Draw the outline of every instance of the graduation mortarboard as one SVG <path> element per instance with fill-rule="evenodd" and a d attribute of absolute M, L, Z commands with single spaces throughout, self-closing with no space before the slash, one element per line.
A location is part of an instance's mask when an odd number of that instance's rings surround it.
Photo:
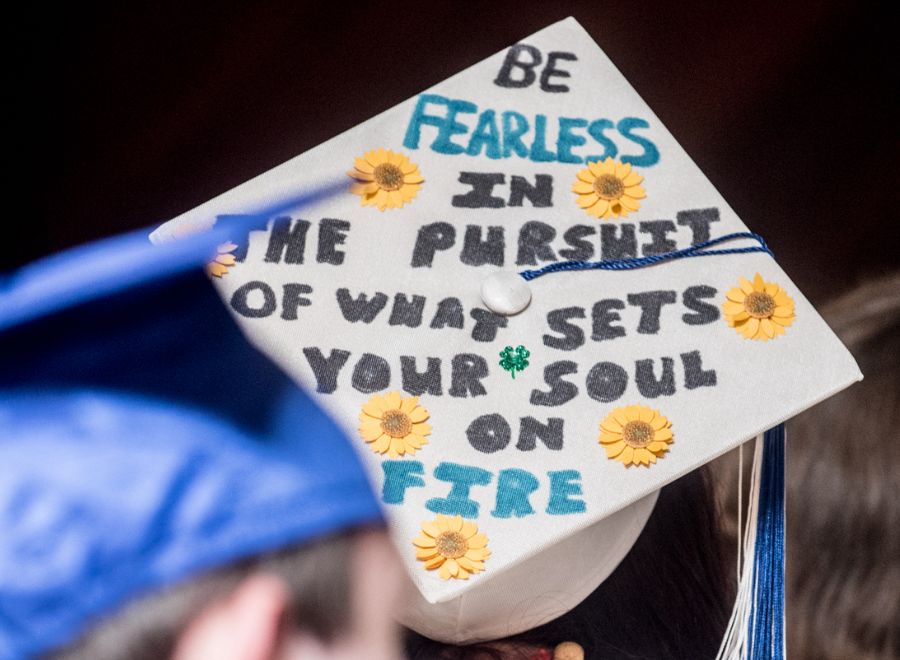
<path fill-rule="evenodd" d="M 160 249 L 148 243 L 144 231 L 91 244 L 38 262 L 2 280 L 0 292 L 0 658 L 27 658 L 77 639 L 97 619 L 117 610 L 136 597 L 230 562 L 364 524 L 380 524 L 381 512 L 364 470 L 338 427 L 277 367 L 246 342 L 201 270 L 218 242 L 216 230 Z"/>
<path fill-rule="evenodd" d="M 353 435 L 387 510 L 390 531 L 419 595 L 399 619 L 427 637 L 457 643 L 501 638 L 540 625 L 575 607 L 611 573 L 639 537 L 661 487 L 860 379 L 855 362 L 774 259 L 762 238 L 750 232 L 658 119 L 575 20 L 568 18 L 162 226 L 152 236 L 161 243 L 254 205 L 287 182 L 322 183 L 346 171 L 347 192 L 302 211 L 273 216 L 266 230 L 232 238 L 214 275 L 218 289 L 250 339 L 316 396 Z M 757 596 L 778 585 L 753 588 Z"/>

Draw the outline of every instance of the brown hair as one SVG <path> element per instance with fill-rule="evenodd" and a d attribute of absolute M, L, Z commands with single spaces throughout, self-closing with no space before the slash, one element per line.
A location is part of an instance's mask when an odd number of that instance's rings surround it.
<path fill-rule="evenodd" d="M 825 307 L 821 313 L 857 359 L 865 380 L 797 417 L 789 425 L 787 444 L 787 577 L 786 586 L 788 649 L 796 660 L 881 659 L 900 658 L 900 422 L 900 273 L 864 284 Z"/>
<path fill-rule="evenodd" d="M 252 557 L 188 580 L 172 587 L 140 598 L 112 616 L 100 620 L 78 641 L 45 656 L 45 660 L 157 660 L 171 656 L 181 632 L 205 606 L 230 594 L 244 578 L 258 571 L 277 576 L 284 580 L 291 596 L 288 624 L 307 630 L 324 641 L 331 641 L 348 625 L 350 614 L 351 577 L 348 570 L 356 532 L 348 531 L 308 544 Z"/>
<path fill-rule="evenodd" d="M 788 421 L 786 451 L 786 633 L 789 656 L 795 660 L 886 660 L 900 657 L 900 599 L 900 436 L 900 375 L 900 272 L 861 285 L 823 307 L 820 312 L 858 361 L 865 380 Z M 737 494 L 733 485 L 738 462 L 734 451 L 713 464 L 726 513 L 725 520 L 728 537 L 736 544 Z M 745 451 L 744 471 L 745 496 L 750 464 Z"/>

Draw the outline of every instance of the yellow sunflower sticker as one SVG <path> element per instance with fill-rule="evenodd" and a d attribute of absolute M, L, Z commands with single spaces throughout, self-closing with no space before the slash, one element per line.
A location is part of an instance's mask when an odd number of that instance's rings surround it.
<path fill-rule="evenodd" d="M 376 453 L 387 454 L 393 458 L 404 455 L 415 455 L 416 451 L 429 442 L 426 437 L 433 429 L 426 421 L 429 417 L 428 411 L 418 404 L 418 396 L 402 398 L 399 392 L 394 391 L 384 395 L 374 395 L 363 406 L 359 418 L 360 422 L 359 433 Z"/>
<path fill-rule="evenodd" d="M 490 557 L 491 553 L 487 546 L 488 540 L 486 535 L 478 532 L 478 527 L 474 522 L 464 521 L 461 516 L 447 516 L 439 514 L 433 521 L 422 523 L 422 533 L 413 540 L 417 559 L 424 562 L 424 568 L 428 570 L 439 569 L 439 576 L 446 581 L 452 578 L 467 580 L 471 574 L 476 574 L 485 570 L 484 561 Z"/>
<path fill-rule="evenodd" d="M 577 194 L 576 203 L 590 215 L 604 219 L 627 216 L 631 212 L 637 211 L 640 207 L 638 200 L 646 197 L 646 191 L 639 185 L 644 178 L 631 169 L 631 165 L 607 157 L 604 161 L 588 162 L 588 167 L 578 172 L 576 180 L 571 190 Z"/>
<path fill-rule="evenodd" d="M 238 246 L 231 242 L 227 242 L 217 247 L 217 252 L 214 258 L 206 264 L 205 269 L 208 275 L 220 278 L 228 273 L 229 268 L 236 263 L 236 258 L 232 253 Z"/>
<path fill-rule="evenodd" d="M 743 277 L 739 278 L 739 285 L 729 290 L 722 308 L 727 323 L 746 338 L 765 341 L 786 333 L 784 327 L 790 326 L 795 318 L 794 302 L 780 286 L 772 282 L 766 282 L 758 272 L 752 282 Z"/>
<path fill-rule="evenodd" d="M 361 205 L 373 205 L 383 211 L 387 208 L 399 208 L 413 199 L 424 181 L 416 165 L 404 155 L 383 148 L 366 152 L 363 157 L 355 159 L 355 168 L 346 174 L 355 180 L 349 191 L 362 197 Z"/>
<path fill-rule="evenodd" d="M 648 466 L 653 463 L 666 452 L 673 441 L 673 435 L 670 421 L 658 411 L 642 405 L 632 405 L 614 409 L 601 421 L 599 441 L 606 451 L 608 458 L 620 461 L 627 466 L 641 464 Z"/>

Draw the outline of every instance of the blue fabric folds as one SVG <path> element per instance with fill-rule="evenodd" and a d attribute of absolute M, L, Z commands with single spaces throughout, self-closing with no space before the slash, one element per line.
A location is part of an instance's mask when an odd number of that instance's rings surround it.
<path fill-rule="evenodd" d="M 0 300 L 16 303 L 0 310 L 0 441 L 0 658 L 26 658 L 76 638 L 92 620 L 145 592 L 251 554 L 300 543 L 350 527 L 382 522 L 381 511 L 361 465 L 341 430 L 298 387 L 244 339 L 199 268 L 220 236 L 171 247 L 152 247 L 143 236 L 130 235 L 65 254 L 6 279 Z M 69 271 L 75 284 L 64 282 Z M 122 273 L 130 263 L 138 269 Z"/>

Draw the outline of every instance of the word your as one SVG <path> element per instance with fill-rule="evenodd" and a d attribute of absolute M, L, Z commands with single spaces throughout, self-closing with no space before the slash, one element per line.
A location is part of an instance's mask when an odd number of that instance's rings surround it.
<path fill-rule="evenodd" d="M 490 486 L 495 474 L 481 467 L 442 462 L 434 468 L 433 476 L 436 480 L 448 483 L 450 487 L 446 497 L 428 499 L 425 505 L 430 511 L 447 515 L 457 515 L 471 519 L 478 518 L 481 504 L 470 496 L 472 488 Z M 494 507 L 489 514 L 497 518 L 525 517 L 536 513 L 530 497 L 541 488 L 541 480 L 534 474 L 521 468 L 509 468 L 498 471 L 495 489 Z M 586 512 L 586 503 L 578 496 L 582 495 L 581 476 L 579 470 L 547 471 L 548 494 L 544 511 L 551 515 L 563 515 Z M 398 505 L 403 503 L 408 488 L 425 488 L 424 469 L 422 462 L 411 460 L 384 460 L 382 464 L 384 475 L 382 499 L 386 504 Z"/>
<path fill-rule="evenodd" d="M 417 356 L 401 355 L 399 359 L 403 390 L 416 396 L 424 394 L 440 396 L 444 393 L 443 384 L 444 361 L 437 357 L 426 357 L 424 367 Z M 448 393 L 451 397 L 463 398 L 487 395 L 487 391 L 481 381 L 489 375 L 488 363 L 483 356 L 463 352 L 450 358 L 450 385 Z M 317 392 L 331 394 L 338 389 L 338 377 L 343 373 L 351 355 L 350 351 L 336 348 L 329 351 L 327 355 L 318 347 L 306 347 L 301 350 L 315 378 Z M 384 357 L 371 353 L 361 353 L 350 373 L 352 387 L 360 392 L 368 394 L 390 389 L 393 376 L 391 365 Z"/>

